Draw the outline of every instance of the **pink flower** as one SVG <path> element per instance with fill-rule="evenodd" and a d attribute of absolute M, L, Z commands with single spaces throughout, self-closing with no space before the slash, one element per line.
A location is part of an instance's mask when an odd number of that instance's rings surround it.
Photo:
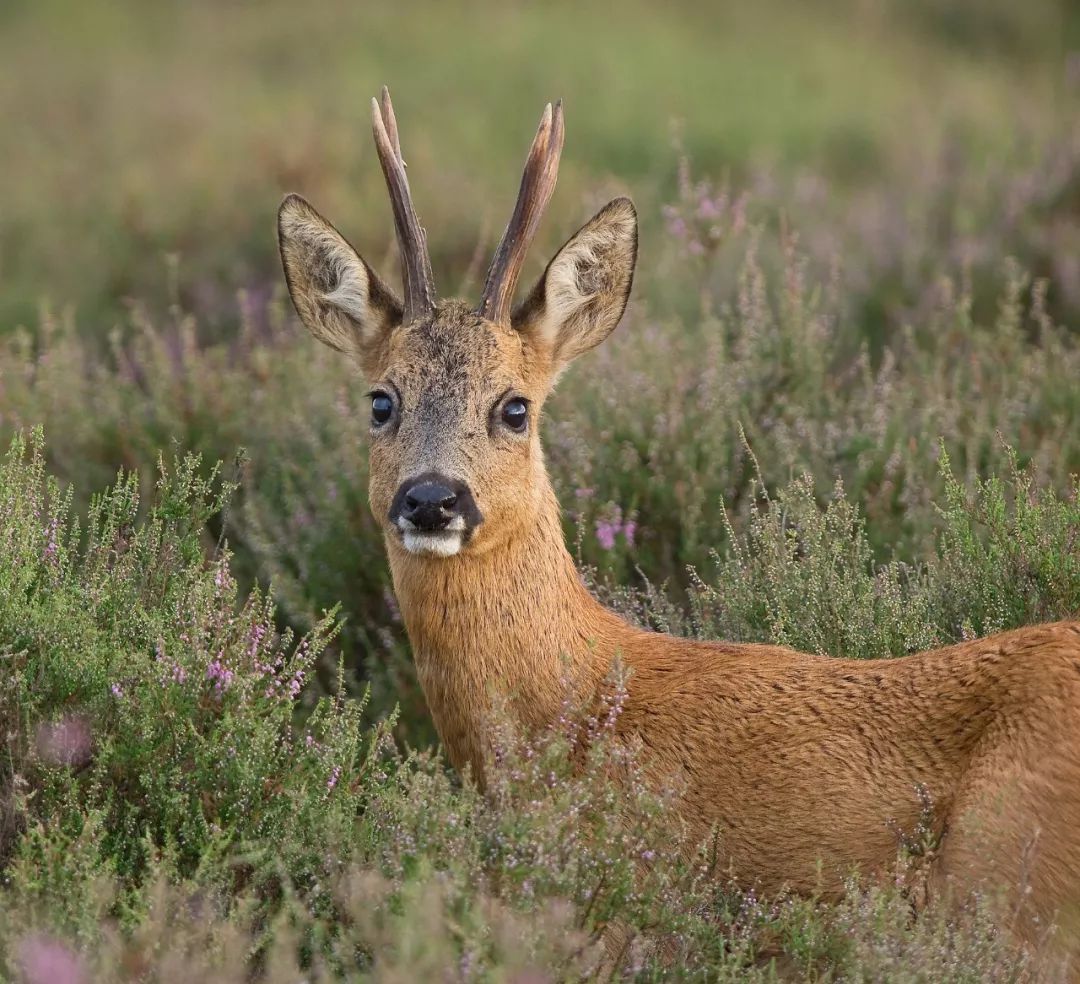
<path fill-rule="evenodd" d="M 619 528 L 618 524 L 613 523 L 603 520 L 597 520 L 595 526 L 596 536 L 599 543 L 603 550 L 612 550 L 615 545 L 615 538 Z"/>
<path fill-rule="evenodd" d="M 720 201 L 711 197 L 710 198 L 707 194 L 699 200 L 697 208 L 697 213 L 700 218 L 710 220 L 719 219 L 723 213 L 723 209 Z"/>
<path fill-rule="evenodd" d="M 215 681 L 215 690 L 219 693 L 228 688 L 232 681 L 234 676 L 233 671 L 225 666 L 223 662 L 219 659 L 215 659 L 208 665 L 206 673 L 206 678 Z"/>
<path fill-rule="evenodd" d="M 57 765 L 81 765 L 90 758 L 92 744 L 90 727 L 86 719 L 78 716 L 72 716 L 52 722 L 43 723 L 38 726 L 36 734 L 36 744 L 38 753 L 44 761 Z"/>
<path fill-rule="evenodd" d="M 18 960 L 27 984 L 84 984 L 87 980 L 80 960 L 76 954 L 62 943 L 43 936 L 35 935 L 23 939 L 18 946 Z"/>
<path fill-rule="evenodd" d="M 50 522 L 45 531 L 47 541 L 43 556 L 43 559 L 48 563 L 55 563 L 57 558 L 58 550 L 57 536 L 59 521 L 54 517 Z"/>
<path fill-rule="evenodd" d="M 249 635 L 249 644 L 248 653 L 251 658 L 254 658 L 258 651 L 267 632 L 266 626 L 260 622 L 252 626 Z"/>
<path fill-rule="evenodd" d="M 597 540 L 603 550 L 614 550 L 617 537 L 621 534 L 624 538 L 627 547 L 633 547 L 637 528 L 636 520 L 623 520 L 623 515 L 621 510 L 617 505 L 614 509 L 612 517 L 607 519 L 598 519 L 595 524 L 595 529 Z"/>

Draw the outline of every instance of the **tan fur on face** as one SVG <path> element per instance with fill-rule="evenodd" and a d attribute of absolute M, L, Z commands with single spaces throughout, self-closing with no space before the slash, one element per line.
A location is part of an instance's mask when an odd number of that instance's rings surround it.
<path fill-rule="evenodd" d="M 1036 626 L 893 661 L 840 661 L 771 646 L 694 642 L 636 629 L 599 604 L 585 589 L 563 541 L 559 506 L 545 471 L 535 423 L 546 395 L 566 362 L 608 336 L 623 313 L 636 255 L 636 222 L 629 202 L 609 205 L 561 249 L 508 327 L 487 323 L 460 301 L 443 302 L 428 320 L 400 326 L 400 306 L 351 248 L 308 207 L 289 202 L 282 224 L 282 252 L 293 300 L 306 326 L 322 341 L 352 353 L 372 383 L 400 396 L 396 421 L 372 435 L 370 497 L 375 516 L 384 523 L 394 584 L 434 721 L 454 767 L 471 770 L 481 782 L 489 713 L 494 699 L 508 702 L 527 729 L 549 726 L 562 711 L 567 682 L 584 701 L 595 697 L 618 657 L 631 673 L 619 734 L 642 750 L 651 780 L 683 789 L 679 808 L 693 844 L 717 832 L 721 871 L 771 894 L 785 889 L 836 897 L 853 870 L 870 877 L 886 875 L 895 861 L 900 833 L 912 833 L 924 818 L 920 790 L 930 794 L 939 849 L 929 863 L 932 892 L 1003 891 L 1009 927 L 1033 944 L 1057 921 L 1056 951 L 1080 981 L 1080 622 Z M 395 492 L 409 479 L 432 470 L 469 485 L 484 520 L 454 556 L 411 553 L 387 518 Z M 508 392 L 530 401 L 529 430 L 523 436 L 498 427 L 498 406 Z"/>
<path fill-rule="evenodd" d="M 631 287 L 637 240 L 636 212 L 628 199 L 614 199 L 560 249 L 508 327 L 485 321 L 461 301 L 441 302 L 431 318 L 401 326 L 401 303 L 339 233 L 299 196 L 288 196 L 279 211 L 279 245 L 291 295 L 304 324 L 321 341 L 352 356 L 375 390 L 393 391 L 400 403 L 393 426 L 372 430 L 370 503 L 394 550 L 402 547 L 401 531 L 388 520 L 392 498 L 405 481 L 431 471 L 467 484 L 484 519 L 465 545 L 465 550 L 480 554 L 534 523 L 547 482 L 536 427 L 543 403 L 560 371 L 576 356 L 600 343 L 619 322 Z M 530 408 L 528 432 L 520 437 L 499 426 L 497 401 L 510 395 L 526 399 Z"/>
<path fill-rule="evenodd" d="M 510 329 L 486 323 L 459 301 L 440 304 L 433 319 L 397 330 L 389 341 L 385 358 L 371 385 L 400 394 L 399 417 L 392 428 L 372 432 L 370 501 L 375 517 L 384 522 L 392 551 L 401 548 L 399 534 L 387 520 L 394 495 L 406 481 L 431 471 L 465 483 L 471 490 L 483 520 L 464 549 L 477 554 L 486 551 L 535 523 L 540 491 L 546 480 L 536 427 L 537 417 L 548 389 L 548 374 L 537 370 L 522 336 Z M 507 394 L 525 398 L 530 404 L 530 422 L 525 435 L 511 434 L 498 420 L 499 409 Z"/>

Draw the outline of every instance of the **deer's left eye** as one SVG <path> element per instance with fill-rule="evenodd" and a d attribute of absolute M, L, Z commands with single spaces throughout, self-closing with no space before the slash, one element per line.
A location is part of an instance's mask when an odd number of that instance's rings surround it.
<path fill-rule="evenodd" d="M 528 416 L 528 405 L 522 398 L 512 398 L 504 404 L 501 413 L 503 423 L 515 432 L 523 432 L 526 428 Z"/>
<path fill-rule="evenodd" d="M 387 394 L 383 392 L 374 392 L 371 397 L 372 401 L 371 405 L 372 419 L 373 424 L 377 426 L 386 423 L 391 417 L 393 410 L 393 402 L 391 397 Z"/>

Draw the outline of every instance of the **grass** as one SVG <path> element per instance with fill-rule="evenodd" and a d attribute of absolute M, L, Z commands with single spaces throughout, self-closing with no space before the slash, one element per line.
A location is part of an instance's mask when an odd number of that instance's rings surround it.
<path fill-rule="evenodd" d="M 602 742 L 583 772 L 569 768 L 569 735 L 518 736 L 508 724 L 487 796 L 454 778 L 439 757 L 388 576 L 379 529 L 367 508 L 366 389 L 342 361 L 304 335 L 284 297 L 271 229 L 281 192 L 304 191 L 388 274 L 394 267 L 385 195 L 367 138 L 366 99 L 389 80 L 442 288 L 473 290 L 509 207 L 524 151 L 543 101 L 563 94 L 570 128 L 560 185 L 532 266 L 612 193 L 632 191 L 644 220 L 641 265 L 625 324 L 560 384 L 542 426 L 571 547 L 595 590 L 633 621 L 690 636 L 782 642 L 843 659 L 896 655 L 1005 627 L 1080 614 L 1080 344 L 1080 143 L 1075 13 L 1065 4 L 911 2 L 654 6 L 414 4 L 406 11 L 337 4 L 82 4 L 9 3 L 0 16 L 3 209 L 0 214 L 0 431 L 13 447 L 0 468 L 0 728 L 0 977 L 17 980 L 565 980 L 599 975 L 612 939 L 626 980 L 1047 980 L 1054 970 L 1009 946 L 985 901 L 912 915 L 921 875 L 903 844 L 887 884 L 852 881 L 845 899 L 761 898 L 708 877 L 716 858 L 676 851 L 677 829 L 658 791 L 605 779 L 615 749 Z"/>

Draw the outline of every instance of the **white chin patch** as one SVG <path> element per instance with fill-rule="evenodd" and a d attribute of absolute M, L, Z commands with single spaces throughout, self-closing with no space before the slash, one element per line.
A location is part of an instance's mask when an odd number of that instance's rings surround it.
<path fill-rule="evenodd" d="M 463 532 L 459 530 L 444 530 L 436 532 L 422 532 L 405 530 L 403 534 L 403 544 L 410 553 L 417 554 L 430 554 L 442 557 L 451 557 L 460 551 L 463 540 Z"/>

